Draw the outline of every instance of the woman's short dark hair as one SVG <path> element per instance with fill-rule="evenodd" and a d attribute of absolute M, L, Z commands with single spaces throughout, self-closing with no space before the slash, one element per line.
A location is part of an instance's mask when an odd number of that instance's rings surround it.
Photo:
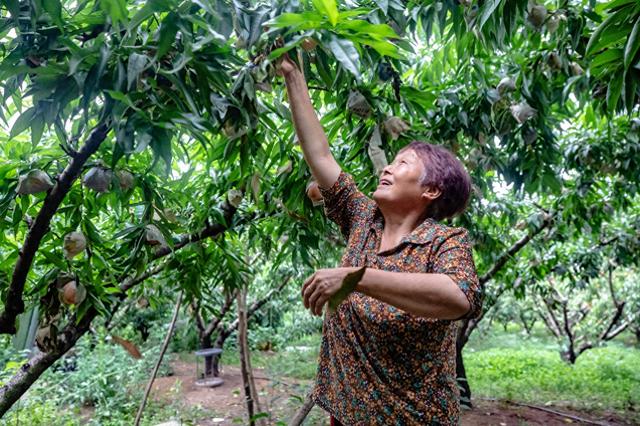
<path fill-rule="evenodd" d="M 425 170 L 422 181 L 423 186 L 439 189 L 442 194 L 428 206 L 427 215 L 437 220 L 441 220 L 455 216 L 463 212 L 467 207 L 472 189 L 470 176 L 458 158 L 444 147 L 419 141 L 414 141 L 402 148 L 400 152 L 410 149 L 414 151 L 423 162 Z"/>

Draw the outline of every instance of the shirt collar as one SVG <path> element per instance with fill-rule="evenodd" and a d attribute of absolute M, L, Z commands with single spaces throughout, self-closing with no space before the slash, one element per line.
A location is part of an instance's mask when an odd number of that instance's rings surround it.
<path fill-rule="evenodd" d="M 437 222 L 432 218 L 427 218 L 409 234 L 402 238 L 400 243 L 425 244 L 430 243 L 435 235 Z M 380 210 L 376 209 L 373 220 L 371 223 L 370 228 L 381 235 L 384 227 L 384 219 Z"/>

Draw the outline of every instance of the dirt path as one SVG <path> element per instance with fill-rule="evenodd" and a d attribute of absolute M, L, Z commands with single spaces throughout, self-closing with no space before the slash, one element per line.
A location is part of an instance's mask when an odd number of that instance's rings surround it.
<path fill-rule="evenodd" d="M 151 396 L 159 401 L 174 402 L 179 398 L 181 402 L 189 406 L 199 406 L 211 414 L 197 424 L 203 426 L 244 424 L 245 409 L 240 371 L 237 367 L 223 366 L 221 377 L 226 381 L 222 386 L 215 388 L 204 388 L 195 385 L 195 369 L 194 364 L 177 361 L 171 363 L 174 375 L 156 378 Z M 584 422 L 565 416 L 552 413 L 506 401 L 496 401 L 488 399 L 473 399 L 474 409 L 462 411 L 462 426 L 510 426 L 539 425 L 552 426 L 572 424 L 629 425 L 638 424 L 638 421 L 626 420 L 613 413 L 589 413 L 579 412 L 562 407 L 543 407 L 567 415 L 585 419 L 591 422 Z M 266 371 L 255 369 L 256 382 L 262 405 L 262 411 L 271 412 L 270 424 L 275 424 L 279 421 L 286 421 L 301 403 L 295 397 L 303 397 L 311 382 L 288 379 L 277 380 L 267 377 Z M 314 425 L 328 425 L 327 415 L 315 407 L 310 414 L 307 424 Z"/>

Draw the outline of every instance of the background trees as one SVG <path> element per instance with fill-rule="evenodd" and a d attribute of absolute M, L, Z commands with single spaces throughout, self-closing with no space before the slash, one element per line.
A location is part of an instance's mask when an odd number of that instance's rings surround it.
<path fill-rule="evenodd" d="M 303 194 L 310 176 L 296 145 L 281 81 L 275 78 L 273 59 L 287 51 L 303 68 L 336 157 L 368 192 L 377 180 L 368 149 L 378 138 L 388 157 L 413 138 L 444 144 L 461 157 L 472 173 L 476 190 L 469 212 L 451 223 L 469 228 L 487 295 L 485 313 L 504 294 L 543 299 L 550 309 L 539 314 L 552 326 L 555 317 L 568 359 L 575 359 L 581 348 L 572 329 L 591 312 L 569 302 L 579 293 L 606 294 L 608 273 L 636 276 L 640 226 L 637 189 L 640 147 L 639 92 L 640 6 L 632 0 L 529 3 L 521 0 L 463 1 L 259 2 L 224 1 L 10 0 L 0 6 L 1 157 L 0 172 L 0 287 L 2 302 L 0 332 L 15 334 L 17 315 L 38 306 L 42 354 L 31 359 L 0 391 L 0 407 L 4 413 L 34 381 L 96 323 L 109 319 L 128 300 L 163 298 L 183 289 L 197 319 L 212 298 L 224 299 L 254 274 L 257 263 L 273 267 L 272 289 L 285 281 L 277 266 L 288 262 L 313 268 L 338 262 L 340 236 Z M 632 279 L 629 290 L 613 289 L 615 309 L 607 313 L 599 339 L 638 322 Z M 69 306 L 59 301 L 58 291 L 70 278 L 87 290 L 85 299 Z M 74 258 L 63 256 L 64 236 L 81 231 L 87 246 Z M 458 345 L 459 375 L 464 378 L 462 350 L 479 321 L 461 323 Z M 171 288 L 155 288 L 150 277 L 161 277 Z"/>

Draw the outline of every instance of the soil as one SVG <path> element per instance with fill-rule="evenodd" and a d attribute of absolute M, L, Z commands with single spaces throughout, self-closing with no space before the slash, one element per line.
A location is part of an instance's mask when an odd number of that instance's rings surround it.
<path fill-rule="evenodd" d="M 244 393 L 239 367 L 223 366 L 220 376 L 224 380 L 224 384 L 215 388 L 200 387 L 195 384 L 196 377 L 195 364 L 175 360 L 171 364 L 174 375 L 157 378 L 154 384 L 151 397 L 161 402 L 174 403 L 178 402 L 188 407 L 200 407 L 208 414 L 196 424 L 203 426 L 246 424 L 245 414 Z M 512 401 L 496 400 L 488 398 L 474 398 L 472 410 L 464 409 L 461 416 L 461 426 L 512 426 L 539 425 L 552 426 L 572 424 L 623 425 L 631 425 L 638 424 L 638 417 L 633 418 L 633 412 L 625 419 L 617 413 L 607 411 L 591 412 L 577 411 L 567 407 L 548 406 L 540 407 Z M 263 369 L 254 369 L 254 376 L 262 404 L 261 411 L 271 413 L 270 424 L 289 419 L 300 405 L 310 382 L 284 378 L 277 379 L 268 377 Z M 329 425 L 328 416 L 316 407 L 311 412 L 305 425 Z"/>

